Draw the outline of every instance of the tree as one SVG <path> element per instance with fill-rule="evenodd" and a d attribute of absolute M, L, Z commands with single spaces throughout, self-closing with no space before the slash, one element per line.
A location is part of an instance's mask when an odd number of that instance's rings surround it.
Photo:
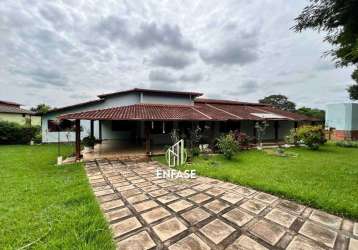
<path fill-rule="evenodd" d="M 295 19 L 296 25 L 292 28 L 297 32 L 302 32 L 303 30 L 310 29 L 317 30 L 318 32 L 323 31 L 327 34 L 326 35 L 324 40 L 333 45 L 333 49 L 328 52 L 328 54 L 332 55 L 337 65 L 342 67 L 354 65 L 356 68 L 351 77 L 357 82 L 347 89 L 350 94 L 350 98 L 354 100 L 358 100 L 358 37 L 358 0 L 310 0 L 310 4 L 304 8 L 301 14 Z"/>
<path fill-rule="evenodd" d="M 311 117 L 317 118 L 322 121 L 326 120 L 325 119 L 325 111 L 319 109 L 306 107 L 302 107 L 296 110 L 297 113 Z"/>
<path fill-rule="evenodd" d="M 293 102 L 289 101 L 287 97 L 283 95 L 277 94 L 279 95 L 270 95 L 258 101 L 261 103 L 266 104 L 270 104 L 279 109 L 292 112 L 295 111 L 296 104 Z"/>
<path fill-rule="evenodd" d="M 42 115 L 46 114 L 50 109 L 51 111 L 51 107 L 49 105 L 43 104 L 38 104 L 37 106 L 30 109 L 32 111 L 37 113 L 38 114 Z"/>

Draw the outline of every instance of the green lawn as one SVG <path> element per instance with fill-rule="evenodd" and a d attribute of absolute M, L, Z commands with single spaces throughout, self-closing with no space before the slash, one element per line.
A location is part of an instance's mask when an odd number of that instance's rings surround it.
<path fill-rule="evenodd" d="M 241 152 L 231 161 L 226 160 L 221 156 L 213 156 L 206 160 L 200 157 L 195 159 L 191 165 L 185 165 L 180 169 L 196 169 L 198 174 L 215 178 L 239 184 L 278 195 L 290 199 L 343 216 L 358 219 L 358 148 L 341 148 L 331 144 L 323 146 L 319 151 L 313 151 L 303 148 L 293 148 L 286 151 L 298 153 L 297 158 L 291 157 L 280 157 L 268 154 L 261 151 L 253 150 Z M 162 162 L 164 161 L 163 157 L 157 159 Z"/>
<path fill-rule="evenodd" d="M 57 152 L 56 145 L 43 145 L 41 146 L 0 146 L 0 245 L 2 249 L 114 249 L 111 234 L 107 226 L 106 222 L 92 193 L 82 164 L 76 164 L 57 167 L 55 163 Z M 62 152 L 67 153 L 72 151 L 71 147 L 63 145 Z"/>

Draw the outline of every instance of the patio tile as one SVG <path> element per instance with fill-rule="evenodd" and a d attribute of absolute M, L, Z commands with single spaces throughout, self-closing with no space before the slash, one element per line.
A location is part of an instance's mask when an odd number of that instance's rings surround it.
<path fill-rule="evenodd" d="M 182 214 L 181 216 L 187 221 L 191 224 L 194 225 L 210 217 L 210 214 L 203 210 L 203 209 L 196 207 L 198 208 L 195 208 Z"/>
<path fill-rule="evenodd" d="M 160 201 L 160 202 L 165 204 L 173 201 L 178 199 L 179 197 L 171 193 L 166 195 L 165 195 L 158 198 L 157 200 Z"/>
<path fill-rule="evenodd" d="M 197 194 L 189 198 L 189 199 L 198 204 L 202 203 L 210 199 L 211 197 L 205 194 L 201 193 Z"/>
<path fill-rule="evenodd" d="M 208 184 L 204 184 L 202 185 L 197 185 L 193 187 L 195 190 L 202 191 L 206 190 L 212 187 L 213 186 Z"/>
<path fill-rule="evenodd" d="M 234 209 L 224 214 L 223 217 L 236 224 L 240 227 L 241 227 L 250 221 L 253 217 L 247 213 L 237 208 L 234 208 Z"/>
<path fill-rule="evenodd" d="M 278 207 L 288 211 L 291 212 L 298 214 L 301 214 L 305 208 L 305 207 L 294 202 L 289 201 L 285 200 L 283 200 L 279 203 Z"/>
<path fill-rule="evenodd" d="M 143 194 L 137 194 L 139 195 L 132 196 L 128 198 L 127 199 L 128 202 L 132 204 L 142 201 L 149 199 L 149 197 L 147 195 Z"/>
<path fill-rule="evenodd" d="M 278 198 L 272 195 L 264 193 L 258 193 L 254 198 L 256 199 L 270 204 L 277 200 Z"/>
<path fill-rule="evenodd" d="M 134 180 L 130 181 L 133 183 L 131 184 L 137 184 L 142 183 L 147 181 L 143 178 L 141 178 L 139 179 Z"/>
<path fill-rule="evenodd" d="M 185 200 L 181 200 L 174 202 L 167 206 L 169 207 L 176 212 L 179 212 L 192 206 L 194 206 L 191 203 Z"/>
<path fill-rule="evenodd" d="M 224 240 L 232 234 L 235 230 L 234 228 L 225 223 L 218 219 L 215 219 L 215 220 L 206 225 L 202 228 L 200 230 L 205 236 L 216 244 L 218 244 Z"/>
<path fill-rule="evenodd" d="M 125 207 L 124 208 L 117 210 L 110 211 L 105 213 L 105 216 L 109 219 L 107 220 L 112 221 L 120 219 L 128 216 L 132 214 L 131 213 L 129 209 Z"/>
<path fill-rule="evenodd" d="M 124 206 L 124 205 L 123 201 L 118 199 L 119 200 L 114 200 L 103 203 L 100 204 L 101 208 L 104 210 L 108 210 L 116 208 L 123 206 Z"/>
<path fill-rule="evenodd" d="M 197 192 L 191 189 L 185 189 L 183 190 L 182 190 L 176 193 L 179 195 L 183 197 L 186 197 L 196 193 Z"/>
<path fill-rule="evenodd" d="M 299 236 L 295 236 L 286 249 L 287 250 L 323 250 L 325 249 L 321 247 L 315 242 L 302 236 L 298 235 Z"/>
<path fill-rule="evenodd" d="M 172 219 L 166 221 L 153 227 L 154 232 L 155 232 L 162 241 L 165 241 L 179 234 L 187 229 L 185 225 L 182 223 L 176 218 L 172 218 Z"/>
<path fill-rule="evenodd" d="M 141 224 L 135 217 L 132 217 L 125 220 L 119 222 L 112 225 L 111 226 L 115 237 L 118 237 L 130 232 L 143 226 Z"/>
<path fill-rule="evenodd" d="M 297 218 L 297 216 L 295 216 L 280 210 L 275 208 L 275 209 L 272 210 L 264 217 L 270 220 L 287 228 L 289 228 L 292 224 Z"/>
<path fill-rule="evenodd" d="M 148 185 L 150 186 L 139 187 L 146 192 L 150 192 L 156 190 L 157 190 L 160 188 L 154 185 Z"/>
<path fill-rule="evenodd" d="M 273 223 L 270 223 L 264 220 L 260 220 L 262 221 L 257 222 L 250 230 L 251 233 L 273 246 L 282 238 L 285 233 L 285 231 L 282 227 L 277 225 Z"/>
<path fill-rule="evenodd" d="M 218 196 L 224 193 L 225 193 L 225 191 L 221 189 L 217 188 L 212 188 L 210 189 L 205 191 L 205 193 L 206 193 L 213 196 Z"/>
<path fill-rule="evenodd" d="M 219 197 L 222 199 L 233 204 L 235 204 L 240 201 L 245 197 L 243 196 L 242 195 L 231 192 L 226 192 L 223 196 Z"/>
<path fill-rule="evenodd" d="M 245 235 L 241 235 L 238 239 L 229 246 L 226 250 L 268 250 L 268 249 L 257 242 L 249 237 Z"/>
<path fill-rule="evenodd" d="M 98 201 L 102 203 L 103 202 L 109 201 L 112 200 L 117 199 L 119 198 L 118 194 L 114 193 L 112 194 L 106 195 L 98 197 L 96 197 Z"/>
<path fill-rule="evenodd" d="M 333 248 L 335 241 L 337 237 L 337 233 L 329 229 L 313 223 L 308 221 L 301 227 L 299 233 L 305 236 L 318 242 L 321 242 L 327 246 Z"/>
<path fill-rule="evenodd" d="M 141 214 L 141 215 L 145 221 L 149 224 L 153 222 L 157 221 L 163 218 L 167 217 L 171 215 L 165 208 L 160 207 L 155 209 L 154 209 L 148 212 Z"/>
<path fill-rule="evenodd" d="M 148 200 L 150 201 L 146 201 L 139 203 L 138 203 L 134 205 L 133 206 L 137 212 L 141 212 L 152 208 L 158 206 L 158 203 L 154 202 L 156 201 Z"/>
<path fill-rule="evenodd" d="M 339 229 L 342 222 L 342 218 L 317 210 L 314 210 L 310 217 L 311 220 L 315 221 L 327 226 L 335 229 Z"/>
<path fill-rule="evenodd" d="M 358 250 L 358 240 L 356 239 L 351 238 L 350 241 L 349 246 L 349 250 Z"/>
<path fill-rule="evenodd" d="M 235 191 L 246 196 L 248 196 L 254 194 L 256 191 L 252 189 L 243 187 L 238 187 L 240 188 L 235 189 Z"/>
<path fill-rule="evenodd" d="M 354 223 L 353 232 L 354 235 L 358 237 L 358 222 L 356 223 Z"/>
<path fill-rule="evenodd" d="M 167 194 L 169 192 L 163 189 L 158 189 L 160 190 L 153 191 L 149 193 L 150 196 L 155 197 L 156 197 Z"/>
<path fill-rule="evenodd" d="M 156 245 L 150 236 L 146 231 L 143 231 L 139 233 L 132 236 L 117 243 L 117 245 L 118 249 L 123 250 L 134 250 L 132 249 L 141 250 L 147 250 L 152 248 L 156 246 Z"/>
<path fill-rule="evenodd" d="M 240 206 L 240 207 L 245 209 L 253 213 L 258 214 L 262 212 L 267 206 L 265 203 L 257 200 L 249 200 L 247 201 L 241 205 Z"/>
<path fill-rule="evenodd" d="M 96 197 L 97 196 L 101 196 L 111 194 L 112 194 L 115 192 L 111 189 L 107 190 L 104 190 L 95 192 Z"/>
<path fill-rule="evenodd" d="M 121 192 L 122 196 L 126 197 L 127 198 L 141 193 L 141 191 L 139 189 L 135 188 L 136 189 L 132 189 L 124 191 Z"/>
<path fill-rule="evenodd" d="M 210 202 L 203 206 L 205 207 L 216 214 L 221 212 L 223 210 L 229 207 L 230 206 L 225 203 L 219 200 L 215 200 Z"/>
<path fill-rule="evenodd" d="M 210 247 L 197 236 L 193 233 L 188 236 L 182 239 L 169 247 L 169 250 L 210 250 Z"/>
<path fill-rule="evenodd" d="M 147 181 L 143 181 L 145 182 L 137 183 L 135 184 L 136 186 L 142 188 L 140 187 L 144 187 L 152 185 L 153 184 Z"/>

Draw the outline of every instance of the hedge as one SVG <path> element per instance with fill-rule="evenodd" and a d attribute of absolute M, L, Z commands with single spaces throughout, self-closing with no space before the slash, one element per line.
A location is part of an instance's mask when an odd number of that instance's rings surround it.
<path fill-rule="evenodd" d="M 0 121 L 0 144 L 4 145 L 7 144 L 29 144 L 31 140 L 32 140 L 39 137 L 40 131 L 40 126 L 32 126 L 34 127 L 20 125 L 16 123 L 4 121 Z"/>

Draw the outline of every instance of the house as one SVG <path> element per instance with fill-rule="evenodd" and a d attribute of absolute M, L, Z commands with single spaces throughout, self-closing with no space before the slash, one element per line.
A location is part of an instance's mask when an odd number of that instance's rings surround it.
<path fill-rule="evenodd" d="M 0 100 L 0 121 L 5 121 L 17 123 L 21 125 L 24 125 L 37 126 L 41 125 L 41 117 L 36 115 L 34 112 L 27 110 L 21 108 L 21 104 L 16 103 L 14 102 L 4 101 Z"/>
<path fill-rule="evenodd" d="M 333 133 L 332 134 L 331 139 L 336 140 L 358 140 L 358 103 L 342 103 L 338 104 L 333 104 L 327 105 L 326 118 L 326 127 L 330 128 Z"/>
<path fill-rule="evenodd" d="M 256 137 L 255 123 L 259 121 L 265 121 L 269 124 L 264 139 L 268 141 L 282 141 L 292 128 L 297 127 L 299 123 L 312 122 L 316 120 L 302 115 L 276 109 L 269 105 L 264 104 L 200 98 L 201 93 L 191 92 L 169 91 L 136 88 L 130 90 L 98 95 L 98 99 L 91 101 L 52 110 L 42 118 L 42 134 L 43 142 L 49 142 L 66 141 L 75 141 L 79 144 L 80 138 L 89 135 L 93 135 L 105 144 L 116 142 L 124 147 L 129 145 L 146 146 L 146 153 L 152 152 L 148 149 L 171 144 L 170 133 L 174 128 L 183 131 L 200 125 L 204 134 L 204 140 L 208 143 L 220 134 L 232 130 L 239 130 L 252 138 Z M 56 128 L 56 119 L 61 120 L 60 131 Z"/>

